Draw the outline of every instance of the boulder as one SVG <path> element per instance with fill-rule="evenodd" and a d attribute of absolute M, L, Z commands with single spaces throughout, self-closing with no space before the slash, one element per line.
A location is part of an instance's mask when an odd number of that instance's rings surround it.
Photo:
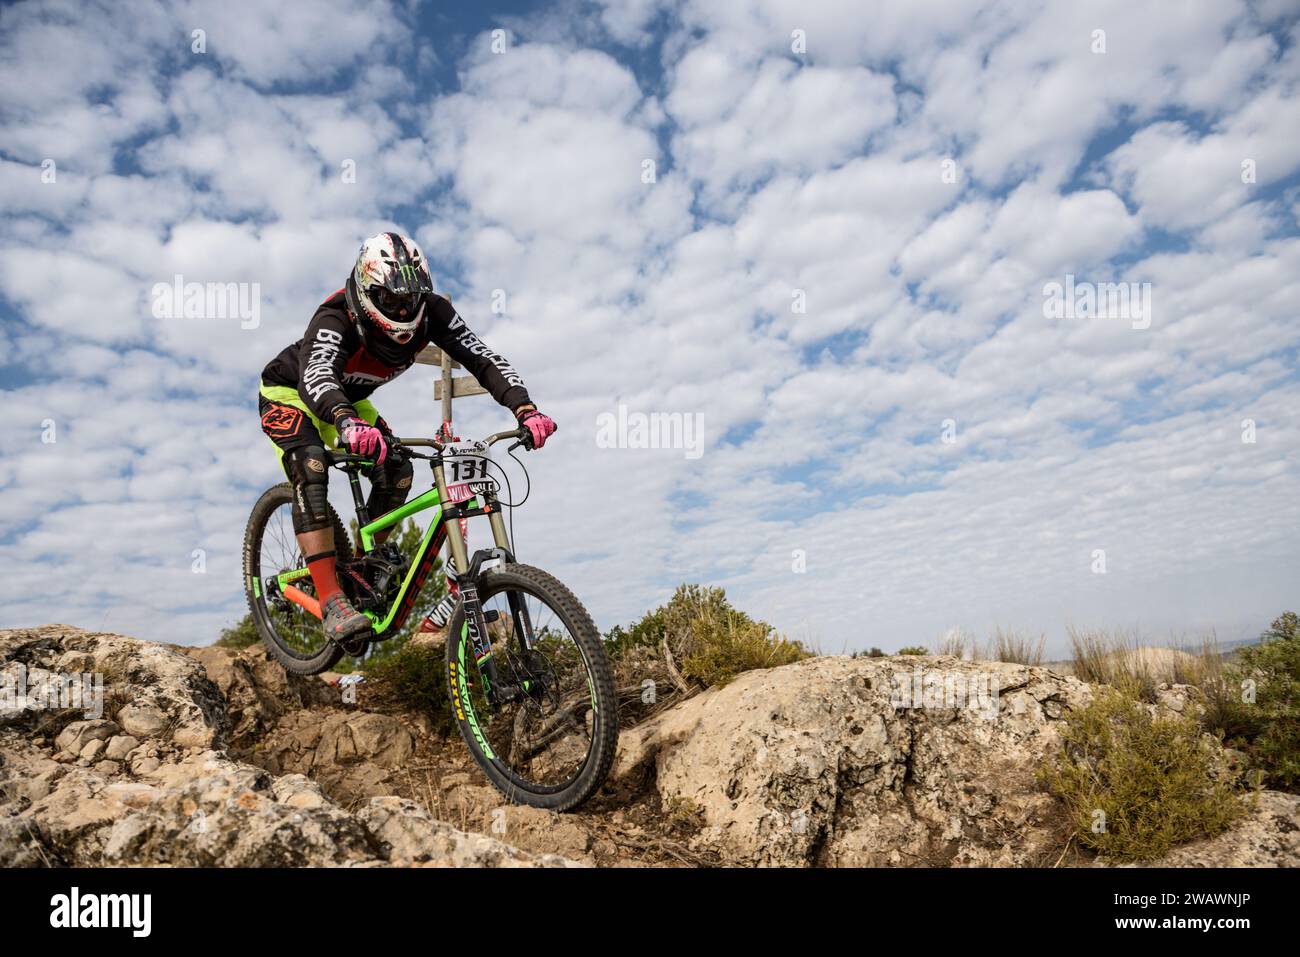
<path fill-rule="evenodd" d="M 378 782 L 402 768 L 414 751 L 413 735 L 395 717 L 356 711 L 302 709 L 338 695 L 324 685 L 285 678 L 282 669 L 265 667 L 255 653 L 192 655 L 126 637 L 49 626 L 0 633 L 0 669 L 19 664 L 30 670 L 90 664 L 104 673 L 106 701 L 121 703 L 112 718 L 83 719 L 70 712 L 15 713 L 15 720 L 0 723 L 0 866 L 369 866 L 392 863 L 434 866 L 565 866 L 562 858 L 528 854 L 484 835 L 471 835 L 434 820 L 412 802 L 399 799 L 353 814 L 330 798 L 319 780 L 294 772 L 279 775 L 243 761 L 229 750 L 232 736 L 255 745 L 259 734 L 289 714 L 306 719 L 296 726 L 312 746 L 293 758 L 310 769 L 349 774 L 349 782 Z M 209 668 L 239 704 L 234 721 Z M 52 722 L 57 733 L 53 751 L 41 727 Z"/>
<path fill-rule="evenodd" d="M 339 704 L 339 692 L 318 680 L 290 674 L 259 644 L 238 651 L 214 646 L 199 648 L 177 647 L 178 651 L 201 663 L 208 677 L 224 697 L 229 724 L 229 745 L 240 751 L 249 749 L 285 715 L 303 709 Z"/>
<path fill-rule="evenodd" d="M 1163 857 L 1141 865 L 1152 867 L 1300 867 L 1300 796 L 1283 792 L 1261 791 L 1246 798 L 1248 811 L 1245 820 L 1221 835 L 1187 844 L 1173 850 Z"/>
<path fill-rule="evenodd" d="M 139 738 L 146 738 L 159 735 L 167 729 L 170 722 L 168 716 L 160 709 L 144 705 L 128 704 L 118 712 L 118 722 L 126 733 Z"/>
<path fill-rule="evenodd" d="M 401 720 L 391 715 L 336 708 L 328 711 L 296 712 L 285 717 L 271 734 L 267 735 L 249 759 L 275 774 L 304 774 L 318 782 L 335 798 L 346 803 L 391 794 L 393 789 L 392 775 L 405 767 L 415 751 L 415 738 Z"/>
<path fill-rule="evenodd" d="M 408 799 L 389 796 L 374 798 L 356 815 L 383 845 L 390 862 L 453 867 L 518 867 L 522 866 L 565 867 L 577 865 L 554 854 L 535 855 L 526 853 L 485 835 L 463 832 L 444 822 L 433 819 L 423 807 Z"/>
<path fill-rule="evenodd" d="M 1056 726 L 1066 709 L 1091 700 L 1088 685 L 1046 669 L 994 662 L 964 662 L 953 657 L 815 658 L 777 669 L 747 672 L 728 685 L 688 700 L 622 734 L 613 782 L 634 787 L 649 777 L 664 803 L 698 810 L 706 825 L 694 843 L 716 849 L 731 863 L 774 866 L 990 865 L 1017 866 L 1039 863 L 1061 845 L 1056 801 L 1035 782 L 1034 769 L 1059 742 Z M 961 689 L 969 707 L 927 706 L 926 688 L 938 688 L 928 705 L 956 702 Z"/>

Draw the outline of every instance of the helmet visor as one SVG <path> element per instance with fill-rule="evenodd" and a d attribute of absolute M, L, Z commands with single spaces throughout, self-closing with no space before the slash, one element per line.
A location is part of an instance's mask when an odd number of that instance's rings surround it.
<path fill-rule="evenodd" d="M 375 286 L 370 292 L 371 299 L 384 315 L 398 321 L 409 321 L 414 314 L 418 304 L 418 294 L 407 292 L 398 293 L 382 286 Z M 402 315 L 402 310 L 406 310 L 406 316 Z"/>

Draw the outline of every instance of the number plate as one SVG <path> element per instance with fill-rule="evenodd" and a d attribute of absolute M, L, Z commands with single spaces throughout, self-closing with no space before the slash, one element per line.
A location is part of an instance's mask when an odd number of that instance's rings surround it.
<path fill-rule="evenodd" d="M 480 442 L 459 442 L 446 445 L 443 452 L 444 471 L 448 492 L 448 504 L 456 504 L 489 490 L 496 491 L 498 485 L 488 474 L 490 454 L 485 444 Z"/>

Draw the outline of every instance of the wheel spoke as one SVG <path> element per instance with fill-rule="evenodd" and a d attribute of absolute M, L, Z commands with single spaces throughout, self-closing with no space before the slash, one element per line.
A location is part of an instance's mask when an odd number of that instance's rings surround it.
<path fill-rule="evenodd" d="M 593 746 L 590 666 L 562 612 L 544 596 L 526 588 L 496 587 L 483 597 L 483 610 L 498 613 L 487 629 L 498 680 L 497 708 L 490 708 L 481 681 L 477 683 L 473 707 L 482 734 L 517 787 L 541 793 L 556 792 L 573 784 L 587 763 Z M 510 606 L 512 597 L 530 626 L 535 647 L 527 651 Z"/>

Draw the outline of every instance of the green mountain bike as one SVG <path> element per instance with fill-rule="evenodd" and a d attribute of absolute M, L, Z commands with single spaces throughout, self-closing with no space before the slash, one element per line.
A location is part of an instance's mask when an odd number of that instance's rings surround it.
<path fill-rule="evenodd" d="M 489 448 L 500 440 L 517 439 L 510 451 L 527 441 L 526 430 L 496 433 L 480 441 L 443 443 L 435 439 L 397 439 L 388 454 L 430 461 L 433 488 L 374 520 L 367 513 L 359 477 L 375 465 L 369 458 L 327 450 L 327 462 L 347 475 L 357 515 L 360 543 L 355 551 L 342 522 L 331 508 L 340 583 L 352 604 L 372 620 L 372 630 L 342 645 L 324 634 L 311 577 L 291 527 L 292 492 L 287 482 L 269 488 L 253 507 L 244 539 L 244 570 L 247 599 L 257 630 L 272 654 L 292 673 L 310 675 L 326 671 L 346 653 L 355 655 L 403 627 L 444 543 L 449 543 L 453 567 L 446 572 L 456 599 L 446 623 L 446 671 L 452 711 L 468 748 L 493 784 L 512 802 L 562 811 L 581 805 L 601 786 L 613 761 L 618 731 L 612 670 L 597 629 L 584 607 L 566 586 L 541 569 L 516 562 L 504 520 Z M 375 543 L 376 534 L 428 509 L 432 519 L 414 558 L 409 563 L 392 542 Z M 462 520 L 486 515 L 496 545 L 469 555 Z"/>

